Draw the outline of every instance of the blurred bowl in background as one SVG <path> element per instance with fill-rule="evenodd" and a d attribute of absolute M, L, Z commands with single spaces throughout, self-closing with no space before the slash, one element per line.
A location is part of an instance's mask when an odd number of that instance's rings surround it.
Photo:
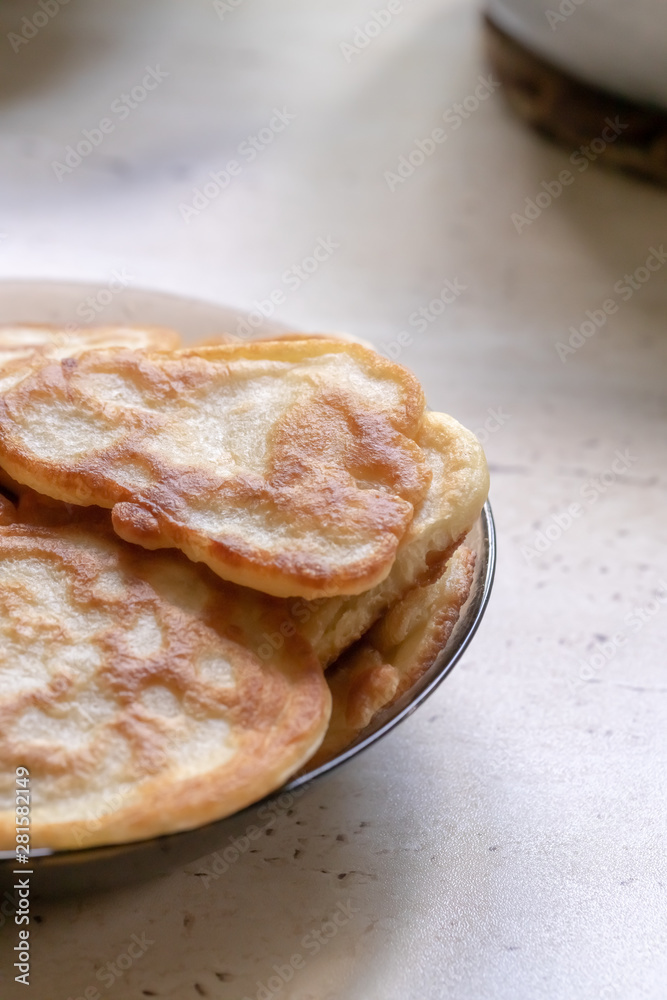
<path fill-rule="evenodd" d="M 667 3 L 663 0 L 487 0 L 485 28 L 488 60 L 502 83 L 508 100 L 523 119 L 569 147 L 572 152 L 584 146 L 587 159 L 622 167 L 658 183 L 667 184 Z"/>

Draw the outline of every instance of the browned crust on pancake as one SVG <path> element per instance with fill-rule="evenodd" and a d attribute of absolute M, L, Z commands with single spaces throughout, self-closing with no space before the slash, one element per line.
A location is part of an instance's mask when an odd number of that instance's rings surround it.
<path fill-rule="evenodd" d="M 27 522 L 0 526 L 0 560 L 11 560 L 13 576 L 0 592 L 2 628 L 25 649 L 30 647 L 32 629 L 41 640 L 50 635 L 54 654 L 48 660 L 49 681 L 15 691 L 0 683 L 0 791 L 4 800 L 13 799 L 13 777 L 16 766 L 29 768 L 32 789 L 31 840 L 33 847 L 74 848 L 136 840 L 194 827 L 234 812 L 280 786 L 313 752 L 326 729 L 331 699 L 319 665 L 309 645 L 297 635 L 286 637 L 281 649 L 262 659 L 254 652 L 258 633 L 275 629 L 281 620 L 275 599 L 224 583 L 203 566 L 194 567 L 179 553 L 153 555 L 118 540 L 111 530 L 106 512 L 89 510 L 69 526 L 64 508 L 43 514 L 38 499 L 31 507 L 22 501 L 22 515 Z M 84 645 L 100 658 L 91 678 L 77 669 L 65 667 L 58 651 L 71 619 L 67 615 L 56 618 L 20 575 L 24 558 L 56 570 L 69 608 L 79 624 L 106 614 L 114 625 L 96 632 Z M 90 730 L 88 740 L 74 746 L 55 739 L 31 738 L 29 728 L 16 727 L 24 712 L 33 710 L 58 720 L 75 709 L 83 692 L 94 692 L 100 704 L 113 711 Z M 179 740 L 182 726 L 193 720 L 197 726 L 223 718 L 230 728 L 231 758 L 218 761 L 213 751 L 199 770 L 179 779 Z M 136 784 L 102 815 L 96 813 L 96 781 L 119 738 L 131 756 L 125 774 L 136 774 Z M 157 619 L 163 636 L 161 648 L 143 655 L 126 638 L 143 614 Z M 142 702 L 142 695 L 155 684 L 169 691 L 181 709 L 177 716 L 156 714 Z M 229 662 L 234 684 L 214 683 L 202 672 L 207 655 Z M 16 840 L 13 803 L 0 814 L 0 849 L 10 849 Z M 123 575 L 122 593 L 100 592 L 110 571 Z M 74 804 L 65 816 L 52 817 L 49 794 L 58 802 L 68 801 L 68 789 Z M 169 577 L 194 581 L 186 595 L 175 600 Z M 16 662 L 4 660 L 0 649 L 0 678 L 5 668 L 16 681 Z M 92 796 L 90 811 L 74 802 L 81 789 Z M 104 786 L 107 805 L 119 790 Z"/>
<path fill-rule="evenodd" d="M 18 497 L 26 488 L 11 477 L 5 470 L 0 467 L 0 488 L 14 497 Z"/>
<path fill-rule="evenodd" d="M 0 493 L 0 525 L 5 525 L 13 523 L 15 519 L 15 509 L 14 505 L 10 499 L 2 493 Z"/>
<path fill-rule="evenodd" d="M 171 355 L 124 351 L 91 352 L 58 364 L 43 363 L 0 398 L 0 463 L 12 477 L 39 492 L 67 502 L 112 507 L 114 527 L 121 538 L 148 548 L 178 547 L 193 560 L 204 562 L 223 578 L 279 596 L 314 597 L 362 593 L 388 575 L 399 544 L 428 485 L 430 472 L 415 438 L 420 427 L 424 403 L 422 390 L 413 374 L 357 344 L 320 340 L 235 344 L 181 351 Z M 175 466 L 146 451 L 142 443 L 158 430 L 160 401 L 202 391 L 210 378 L 225 378 L 235 360 L 297 362 L 320 356 L 343 353 L 353 358 L 359 367 L 398 386 L 401 402 L 391 414 L 365 406 L 358 397 L 339 388 L 320 388 L 309 405 L 295 403 L 271 429 L 271 464 L 265 476 L 244 471 L 221 479 L 199 467 Z M 22 443 L 21 429 L 33 404 L 73 407 L 106 425 L 123 427 L 119 441 L 68 463 L 41 459 Z M 309 542 L 271 552 L 221 528 L 218 536 L 191 527 L 185 516 L 189 504 L 205 508 L 208 499 L 224 497 L 234 510 L 256 510 L 295 526 Z M 146 409 L 99 407 L 85 391 L 86 377 L 104 370 L 120 371 L 137 381 L 154 402 L 156 414 Z M 343 539 L 340 559 L 326 558 L 317 552 L 325 530 Z M 144 471 L 152 484 L 121 484 L 113 471 L 129 465 Z"/>
<path fill-rule="evenodd" d="M 401 600 L 354 646 L 340 657 L 326 674 L 332 694 L 332 713 L 329 727 L 320 748 L 307 764 L 306 770 L 310 770 L 332 759 L 354 742 L 370 724 L 379 711 L 392 705 L 431 667 L 448 641 L 470 592 L 474 573 L 475 553 L 465 546 L 459 546 L 440 579 L 424 587 L 415 588 Z"/>
<path fill-rule="evenodd" d="M 242 344 L 232 344 L 193 349 L 184 348 L 176 353 L 178 357 L 197 356 L 210 361 L 231 361 L 239 358 L 264 360 L 293 361 L 334 353 L 348 354 L 356 358 L 360 363 L 401 382 L 404 386 L 403 411 L 396 414 L 396 426 L 401 426 L 406 434 L 410 430 L 415 434 L 420 424 L 424 409 L 424 395 L 420 382 L 410 370 L 383 357 L 375 351 L 359 344 L 325 336 L 320 338 L 247 341 Z"/>
<path fill-rule="evenodd" d="M 429 488 L 399 546 L 391 572 L 378 586 L 354 597 L 340 597 L 321 602 L 297 604 L 295 609 L 303 626 L 302 631 L 310 640 L 325 666 L 332 663 L 340 653 L 364 634 L 385 611 L 412 589 L 435 581 L 442 573 L 449 559 L 477 520 L 488 493 L 488 471 L 482 447 L 473 434 L 448 415 L 430 411 L 425 413 L 417 439 L 433 472 Z"/>
<path fill-rule="evenodd" d="M 316 333 L 283 331 L 256 335 L 247 340 L 234 334 L 228 333 L 220 333 L 197 341 L 190 346 L 197 350 L 202 347 L 213 347 L 231 344 L 241 344 L 247 342 L 258 343 L 271 341 L 337 340 L 347 342 L 363 343 L 362 341 L 350 335 L 333 333 Z M 367 345 L 372 349 L 372 345 Z"/>

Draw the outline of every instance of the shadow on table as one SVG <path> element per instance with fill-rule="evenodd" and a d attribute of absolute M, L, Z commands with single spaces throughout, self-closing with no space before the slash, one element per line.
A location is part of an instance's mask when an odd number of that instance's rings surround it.
<path fill-rule="evenodd" d="M 171 876 L 108 893 L 82 895 L 70 899 L 33 901 L 31 932 L 33 971 L 31 983 L 37 994 L 77 998 L 174 996 L 179 998 L 207 996 L 225 1000 L 279 996 L 287 981 L 303 996 L 341 990 L 374 974 L 361 943 L 365 935 L 377 933 L 378 920 L 388 926 L 424 903 L 424 866 L 433 867 L 406 839 L 418 809 L 416 789 L 407 781 L 399 789 L 386 785 L 406 750 L 402 740 L 388 740 L 354 763 L 303 791 L 246 816 L 243 824 L 229 830 L 210 853 Z M 441 832 L 425 853 L 437 852 L 446 870 L 458 864 L 454 852 L 449 856 L 447 831 L 456 827 L 447 801 L 437 807 L 443 816 Z M 0 948 L 9 955 L 16 930 L 9 922 L 0 933 Z M 381 957 L 388 944 L 381 942 L 373 953 Z M 405 830 L 397 843 L 396 830 Z"/>

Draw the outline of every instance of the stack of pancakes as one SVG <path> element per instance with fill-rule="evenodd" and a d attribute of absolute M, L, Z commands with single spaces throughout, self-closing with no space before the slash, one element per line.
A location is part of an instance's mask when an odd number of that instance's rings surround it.
<path fill-rule="evenodd" d="M 463 544 L 486 499 L 489 475 L 478 440 L 451 417 L 426 410 L 421 386 L 411 372 L 350 339 L 296 335 L 244 343 L 227 336 L 200 346 L 181 347 L 174 331 L 158 328 L 100 328 L 70 333 L 46 326 L 12 326 L 0 331 L 0 850 L 15 845 L 15 769 L 29 769 L 32 801 L 31 844 L 65 849 L 129 841 L 182 830 L 223 817 L 268 794 L 308 763 L 322 763 L 351 743 L 381 709 L 398 699 L 433 662 L 453 629 L 471 586 L 475 555 Z"/>

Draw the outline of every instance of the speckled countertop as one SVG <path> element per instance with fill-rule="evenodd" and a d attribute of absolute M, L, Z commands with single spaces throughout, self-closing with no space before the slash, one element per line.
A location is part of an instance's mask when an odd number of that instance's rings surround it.
<path fill-rule="evenodd" d="M 2 5 L 0 76 L 0 276 L 92 281 L 102 290 L 125 284 L 209 299 L 246 311 L 278 292 L 275 319 L 304 328 L 348 329 L 399 355 L 423 379 L 431 406 L 449 411 L 483 434 L 492 471 L 492 498 L 499 531 L 499 567 L 490 609 L 466 658 L 430 701 L 381 744 L 308 791 L 242 857 L 217 877 L 211 856 L 152 883 L 77 900 L 34 904 L 32 986 L 0 981 L 1 997 L 72 998 L 267 998 L 371 1000 L 665 1000 L 666 990 L 667 527 L 665 519 L 667 307 L 667 194 L 620 175 L 573 166 L 568 155 L 530 134 L 509 114 L 480 57 L 477 9 L 467 2 L 367 3 L 169 0 L 72 0 L 25 44 L 4 38 L 34 8 L 25 2 Z M 101 141 L 78 163 L 65 149 L 84 140 L 83 128 Z M 0 930 L 3 974 L 9 970 L 14 934 L 8 922 Z M 99 318 L 121 315 L 122 287 Z M 553 182 L 568 168 L 574 179 L 559 193 Z"/>

